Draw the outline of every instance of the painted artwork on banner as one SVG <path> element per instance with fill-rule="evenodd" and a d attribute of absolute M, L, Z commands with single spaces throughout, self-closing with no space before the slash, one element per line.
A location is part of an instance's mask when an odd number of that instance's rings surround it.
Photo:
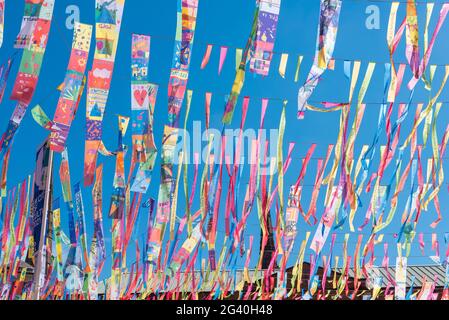
<path fill-rule="evenodd" d="M 257 27 L 256 38 L 255 38 L 253 51 L 250 62 L 250 71 L 263 76 L 267 76 L 269 73 L 274 48 L 281 5 L 281 0 L 271 0 L 267 1 L 260 1 L 260 6 Z"/>
<path fill-rule="evenodd" d="M 321 0 L 317 39 L 315 56 L 313 64 L 306 81 L 300 89 L 298 93 L 298 119 L 303 119 L 306 108 L 307 102 L 313 93 L 320 80 L 322 75 L 328 67 L 328 65 L 332 57 L 335 46 L 337 36 L 341 7 L 342 3 L 341 0 Z"/>

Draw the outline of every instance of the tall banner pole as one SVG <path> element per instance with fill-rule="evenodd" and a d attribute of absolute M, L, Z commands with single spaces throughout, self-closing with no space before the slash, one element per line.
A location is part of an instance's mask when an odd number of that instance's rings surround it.
<path fill-rule="evenodd" d="M 48 168 L 47 173 L 47 177 L 45 180 L 45 187 L 44 200 L 42 214 L 42 220 L 40 229 L 39 246 L 35 256 L 35 264 L 33 285 L 32 300 L 40 300 L 40 293 L 43 283 L 43 278 L 42 274 L 44 262 L 43 260 L 45 249 L 46 251 L 46 244 L 47 220 L 50 209 L 51 193 L 50 191 L 51 187 L 52 176 L 53 168 L 53 158 L 54 152 L 49 149 Z M 45 144 L 48 149 L 49 147 L 49 143 L 47 139 Z M 38 178 L 36 176 L 36 181 Z M 33 202 L 33 207 L 35 204 Z"/>

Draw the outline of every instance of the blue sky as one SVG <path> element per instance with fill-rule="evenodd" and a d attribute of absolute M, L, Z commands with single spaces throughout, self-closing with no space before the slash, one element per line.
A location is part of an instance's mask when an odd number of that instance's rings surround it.
<path fill-rule="evenodd" d="M 319 0 L 282 0 L 275 52 L 290 53 L 285 80 L 277 72 L 281 55 L 275 54 L 268 78 L 254 77 L 248 72 L 242 96 L 251 96 L 246 128 L 258 128 L 262 96 L 289 99 L 284 149 L 286 155 L 288 142 L 296 142 L 293 160 L 285 179 L 285 191 L 295 182 L 301 167 L 301 160 L 312 143 L 318 144 L 304 182 L 303 206 L 307 207 L 316 171 L 316 158 L 325 156 L 328 144 L 336 143 L 340 113 L 319 113 L 307 112 L 305 120 L 296 120 L 296 96 L 313 61 L 318 20 Z M 188 88 L 194 90 L 190 119 L 190 128 L 193 120 L 204 120 L 204 93 L 213 92 L 211 111 L 211 127 L 221 129 L 221 118 L 224 105 L 224 95 L 229 93 L 234 79 L 235 47 L 243 48 L 250 31 L 254 6 L 254 0 L 200 0 L 196 32 Z M 176 0 L 156 1 L 126 0 L 124 15 L 115 69 L 104 121 L 103 140 L 109 149 L 115 148 L 117 139 L 117 114 L 130 115 L 130 53 L 132 33 L 152 35 L 149 80 L 160 85 L 155 112 L 155 140 L 160 151 L 163 126 L 167 121 L 167 86 L 172 58 L 176 23 Z M 365 102 L 382 102 L 384 64 L 389 58 L 385 37 L 390 5 L 386 3 L 344 0 L 341 13 L 340 26 L 334 55 L 337 60 L 335 71 L 327 71 L 311 99 L 317 101 L 346 102 L 349 84 L 343 73 L 343 60 L 362 60 L 361 74 L 369 63 L 374 60 L 377 64 Z M 49 41 L 36 93 L 29 109 L 39 103 L 52 118 L 59 95 L 55 88 L 63 81 L 70 53 L 72 31 L 65 27 L 66 7 L 74 3 L 80 7 L 80 22 L 94 24 L 94 0 L 75 1 L 57 0 Z M 12 187 L 34 171 L 35 150 L 48 134 L 35 123 L 28 111 L 14 140 L 7 186 Z M 85 95 L 73 123 L 68 141 L 72 183 L 80 182 L 83 172 L 85 108 Z M 445 250 L 443 235 L 449 229 L 446 214 L 449 204 L 446 195 L 448 191 L 446 184 L 439 194 L 443 220 L 435 230 L 430 228 L 430 223 L 437 217 L 432 203 L 419 222 L 417 232 L 425 232 L 426 256 L 432 255 L 430 248 L 431 232 L 438 232 L 442 254 Z M 13 52 L 13 41 L 19 31 L 23 8 L 22 1 L 6 1 L 4 45 L 0 50 L 0 61 L 5 61 Z M 108 256 L 110 252 L 110 221 L 107 217 L 114 169 L 115 159 L 100 156 L 99 161 L 104 164 L 103 183 L 104 226 Z M 355 147 L 355 158 L 359 155 L 362 145 L 371 143 L 377 124 L 379 104 L 368 104 Z M 409 190 L 409 181 L 400 199 L 394 222 L 385 230 L 385 240 L 390 246 L 390 258 L 396 255 L 394 234 L 400 230 L 400 220 Z M 1 108 L 0 129 L 4 130 L 14 107 L 14 102 L 8 100 L 18 66 L 17 62 L 13 68 Z M 431 64 L 444 64 L 448 46 L 446 41 L 448 24 L 447 20 L 436 42 Z M 420 82 L 416 90 L 410 114 L 402 127 L 401 142 L 410 129 L 417 102 L 427 103 L 428 95 Z M 368 30 L 365 26 L 365 8 L 372 3 L 380 8 L 380 30 Z M 265 128 L 277 128 L 281 113 L 282 101 L 274 100 L 268 104 Z M 93 230 L 91 188 L 84 188 L 83 193 L 89 239 Z M 307 226 L 300 217 L 296 242 L 292 255 L 295 260 L 306 231 L 315 232 L 315 227 Z M 255 235 L 255 250 L 259 242 L 257 211 L 253 210 L 244 236 Z M 413 244 L 409 264 L 432 263 L 428 257 L 421 257 L 416 238 Z M 158 157 L 150 189 L 146 197 L 157 198 L 160 162 Z M 218 71 L 219 45 L 231 46 L 220 77 Z M 211 43 L 215 45 L 209 64 L 204 71 L 199 69 L 206 46 Z M 445 110 L 447 103 L 442 108 L 438 121 L 439 141 L 449 119 Z M 356 215 L 355 226 L 362 225 L 370 197 L 363 195 L 364 206 Z M 335 255 L 341 255 L 343 234 L 350 231 L 346 223 L 338 232 Z M 293 82 L 297 55 L 304 55 L 299 83 Z M 405 41 L 403 38 L 396 52 L 395 61 L 405 62 Z M 142 209 L 136 235 L 146 231 L 146 212 Z M 317 217 L 322 214 L 325 189 L 323 186 L 318 202 Z M 419 5 L 419 21 L 422 35 L 426 7 Z M 238 103 L 232 127 L 239 128 L 241 103 Z M 438 67 L 434 82 L 438 89 L 443 75 L 443 67 Z M 396 101 L 406 102 L 409 94 L 404 85 Z M 217 248 L 223 236 L 224 218 L 221 211 Z M 441 6 L 436 4 L 430 26 L 432 32 Z M 358 232 L 350 235 L 349 251 L 352 256 Z M 376 246 L 377 264 L 382 261 L 383 245 Z M 398 16 L 398 24 L 405 15 L 405 4 L 401 4 Z M 431 156 L 431 144 L 422 152 L 425 159 Z M 67 218 L 63 207 L 62 222 L 67 234 Z M 182 212 L 183 196 L 178 201 L 178 216 Z M 56 178 L 55 195 L 61 195 L 59 182 Z M 446 89 L 438 100 L 449 101 Z M 364 229 L 364 244 L 370 231 L 369 226 Z M 134 253 L 134 244 L 129 246 L 130 262 Z M 407 67 L 405 78 L 407 82 L 412 75 Z M 396 119 L 398 105 L 394 106 L 393 119 Z M 60 156 L 56 156 L 55 169 L 59 166 Z M 131 146 L 129 130 L 125 140 Z M 108 263 L 102 276 L 109 274 Z M 386 143 L 384 131 L 380 143 Z M 391 168 L 384 174 L 390 179 Z M 237 263 L 243 268 L 244 258 Z M 421 142 L 422 136 L 420 128 L 418 135 Z M 92 62 L 90 58 L 88 71 Z"/>

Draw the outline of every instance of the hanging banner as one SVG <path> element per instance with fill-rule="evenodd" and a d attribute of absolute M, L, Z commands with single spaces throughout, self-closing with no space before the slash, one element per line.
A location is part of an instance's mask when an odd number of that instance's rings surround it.
<path fill-rule="evenodd" d="M 38 1 L 26 0 L 25 5 L 25 15 L 23 19 L 29 21 L 25 17 L 28 13 L 35 15 L 30 20 L 36 24 L 36 28 L 31 28 L 32 32 L 30 34 L 33 41 L 25 40 L 25 44 L 21 62 L 10 99 L 18 102 L 9 121 L 6 131 L 3 135 L 2 140 L 2 151 L 8 148 L 23 118 L 35 92 L 48 40 L 55 1 L 53 0 L 42 0 Z"/>
<path fill-rule="evenodd" d="M 172 127 L 178 127 L 179 117 L 185 94 L 189 75 L 189 69 L 192 49 L 196 25 L 196 22 L 199 0 L 178 0 L 177 25 L 173 61 L 168 87 L 168 109 L 169 125 Z"/>
<path fill-rule="evenodd" d="M 160 252 L 163 236 L 163 232 L 170 216 L 171 198 L 173 179 L 173 167 L 177 138 L 179 130 L 165 125 L 163 140 L 161 166 L 161 180 L 159 188 L 158 201 L 156 215 L 156 220 L 152 228 L 150 238 L 148 245 L 147 256 L 150 263 L 154 263 L 158 258 Z"/>
<path fill-rule="evenodd" d="M 88 83 L 86 109 L 86 133 L 84 167 L 84 185 L 89 186 L 93 184 L 95 170 L 98 153 L 102 145 L 102 122 L 109 94 L 116 55 L 119 39 L 125 0 L 96 0 L 95 14 L 96 28 L 96 44 L 93 64 L 91 69 L 88 74 Z"/>
<path fill-rule="evenodd" d="M 332 57 L 335 45 L 338 29 L 340 13 L 342 3 L 341 0 L 321 0 L 320 9 L 320 15 L 318 27 L 318 31 L 316 48 L 316 52 L 313 65 L 310 71 L 306 81 L 300 89 L 298 93 L 298 119 L 303 119 L 305 111 L 307 107 L 307 101 L 313 93 L 322 75 L 328 67 L 328 65 Z"/>
<path fill-rule="evenodd" d="M 36 156 L 36 165 L 33 190 L 33 198 L 31 204 L 32 231 L 33 237 L 34 253 L 38 252 L 40 241 L 43 215 L 47 213 L 43 213 L 46 195 L 46 188 L 48 183 L 48 179 L 51 179 L 51 172 L 49 166 L 49 160 L 50 152 L 48 139 L 38 148 Z"/>
<path fill-rule="evenodd" d="M 131 67 L 132 72 L 131 89 L 131 102 L 132 140 L 132 159 L 133 163 L 137 162 L 139 163 L 145 161 L 145 144 L 144 135 L 148 129 L 149 107 L 149 83 L 147 82 L 148 68 L 150 53 L 150 37 L 148 36 L 132 34 L 132 44 Z"/>
<path fill-rule="evenodd" d="M 114 179 L 113 184 L 113 194 L 111 198 L 111 203 L 109 211 L 109 217 L 113 219 L 121 219 L 123 215 L 124 211 L 125 201 L 125 178 L 124 155 L 124 151 L 123 138 L 126 133 L 129 121 L 128 117 L 119 116 L 118 119 L 119 131 L 118 146 L 118 150 L 116 154 L 116 163 Z"/>
<path fill-rule="evenodd" d="M 52 151 L 59 152 L 63 152 L 69 132 L 71 124 L 75 116 L 78 106 L 80 91 L 83 86 L 82 84 L 89 54 L 92 31 L 92 26 L 75 22 L 72 49 L 67 71 L 59 100 L 56 109 L 51 130 L 50 141 L 50 147 Z"/>
<path fill-rule="evenodd" d="M 148 110 L 147 108 L 148 116 L 147 125 L 143 131 L 143 135 L 144 149 L 144 161 L 140 163 L 133 182 L 131 188 L 131 192 L 145 193 L 147 192 L 151 181 L 152 172 L 155 164 L 158 151 L 157 150 L 154 140 L 153 132 L 154 110 L 155 107 L 158 89 L 158 86 L 154 84 L 148 84 Z"/>
<path fill-rule="evenodd" d="M 80 183 L 76 183 L 74 186 L 75 204 L 76 211 L 78 215 L 77 228 L 79 236 L 82 251 L 82 255 L 84 260 L 85 266 L 84 271 L 88 273 L 91 271 L 89 264 L 88 252 L 87 239 L 86 227 L 84 207 Z"/>
<path fill-rule="evenodd" d="M 14 48 L 18 49 L 29 48 L 31 43 L 31 40 L 35 31 L 40 16 L 40 12 L 44 4 L 44 0 L 25 0 L 24 14 L 23 15 L 20 31 L 15 40 L 14 44 Z M 3 3 L 3 11 L 4 9 L 4 0 Z"/>
<path fill-rule="evenodd" d="M 101 267 L 103 263 L 106 258 L 106 250 L 104 241 L 103 220 L 102 197 L 103 189 L 102 185 L 103 177 L 103 166 L 101 163 L 96 170 L 96 178 L 94 186 L 92 190 L 92 197 L 94 217 L 94 226 L 95 250 L 95 254 L 90 264 L 99 274 L 101 271 Z"/>
<path fill-rule="evenodd" d="M 66 279 L 70 273 L 67 272 L 70 266 L 74 265 L 76 260 L 77 238 L 77 231 L 75 215 L 74 206 L 72 195 L 69 163 L 68 152 L 66 147 L 61 156 L 62 156 L 59 170 L 59 174 L 63 197 L 64 202 L 66 205 L 68 216 L 70 247 L 63 270 L 64 276 Z"/>
<path fill-rule="evenodd" d="M 265 76 L 269 74 L 270 65 L 272 59 L 277 30 L 277 26 L 280 12 L 281 0 L 270 0 L 266 1 L 260 1 L 260 6 L 257 24 L 256 38 L 255 38 L 253 51 L 250 62 L 250 71 L 257 74 Z"/>
<path fill-rule="evenodd" d="M 131 108 L 132 115 L 131 119 L 132 123 L 132 140 L 133 146 L 130 177 L 133 173 L 134 166 L 137 162 L 139 165 L 131 187 L 131 192 L 146 193 L 150 184 L 152 173 L 156 159 L 157 151 L 154 140 L 153 131 L 154 110 L 158 91 L 158 86 L 147 82 L 150 51 L 150 37 L 141 35 L 133 35 L 132 44 L 132 103 Z"/>

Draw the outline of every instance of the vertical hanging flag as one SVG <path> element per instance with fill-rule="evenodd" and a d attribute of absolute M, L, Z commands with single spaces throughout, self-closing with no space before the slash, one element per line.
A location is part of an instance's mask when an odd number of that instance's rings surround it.
<path fill-rule="evenodd" d="M 196 26 L 196 22 L 199 0 L 178 0 L 178 14 L 173 64 L 170 76 L 168 90 L 168 125 L 164 127 L 164 132 L 162 146 L 161 180 L 159 188 L 156 220 L 150 234 L 150 238 L 147 249 L 148 262 L 153 266 L 159 256 L 161 245 L 165 230 L 165 226 L 168 221 L 170 214 L 173 180 L 174 151 L 177 143 L 180 111 L 184 100 L 188 79 L 191 54 Z"/>
<path fill-rule="evenodd" d="M 108 98 L 111 83 L 115 60 L 119 39 L 125 0 L 96 0 L 95 14 L 96 30 L 96 38 L 94 59 L 91 71 L 88 74 L 88 81 L 86 115 L 86 133 L 84 167 L 84 185 L 88 186 L 92 185 L 94 177 L 94 173 L 99 150 L 102 146 L 102 122 Z"/>
<path fill-rule="evenodd" d="M 103 224 L 102 195 L 102 188 L 103 166 L 101 163 L 96 170 L 96 177 L 93 189 L 92 190 L 93 212 L 94 214 L 94 237 L 96 241 L 92 242 L 96 244 L 95 259 L 93 259 L 94 265 L 90 264 L 97 273 L 97 277 L 101 271 L 101 267 L 103 263 L 106 258 L 106 250 L 104 240 Z"/>
<path fill-rule="evenodd" d="M 177 24 L 175 44 L 173 62 L 169 80 L 168 91 L 168 103 L 169 125 L 172 127 L 178 127 L 179 115 L 181 109 L 185 94 L 188 80 L 191 55 L 195 32 L 198 7 L 198 0 L 178 0 Z"/>
<path fill-rule="evenodd" d="M 218 71 L 218 75 L 220 75 L 222 70 L 223 65 L 227 55 L 228 47 L 224 46 L 223 45 L 220 49 L 219 66 Z"/>
<path fill-rule="evenodd" d="M 153 131 L 154 109 L 156 102 L 157 94 L 158 90 L 158 86 L 154 84 L 148 84 L 148 124 L 144 132 L 144 147 L 145 161 L 141 162 L 135 176 L 134 181 L 132 184 L 131 189 L 132 192 L 145 193 L 147 192 L 151 181 L 152 172 L 155 164 L 156 158 L 158 152 L 154 140 Z"/>
<path fill-rule="evenodd" d="M 178 129 L 169 126 L 165 126 L 164 131 L 161 160 L 161 180 L 159 188 L 158 201 L 156 216 L 156 220 L 152 229 L 148 245 L 147 256 L 150 263 L 154 264 L 158 258 L 160 251 L 163 237 L 163 233 L 170 214 L 171 199 L 173 180 L 173 166 L 178 133 Z"/>
<path fill-rule="evenodd" d="M 69 252 L 67 256 L 63 271 L 66 278 L 68 275 L 67 269 L 71 266 L 75 264 L 76 258 L 77 240 L 76 223 L 74 207 L 71 188 L 70 172 L 68 152 L 66 147 L 62 153 L 62 157 L 59 170 L 60 181 L 63 195 L 63 199 L 66 205 L 68 216 L 70 247 Z"/>
<path fill-rule="evenodd" d="M 48 140 L 46 140 L 38 149 L 36 156 L 36 167 L 34 176 L 33 197 L 31 204 L 31 222 L 33 238 L 34 253 L 38 252 L 40 241 L 45 241 L 40 238 L 42 223 L 44 212 L 44 205 L 46 196 L 45 196 L 48 179 L 51 179 L 51 170 L 49 167 L 50 150 Z"/>
<path fill-rule="evenodd" d="M 325 212 L 324 212 L 320 222 L 317 227 L 314 237 L 312 241 L 310 249 L 314 251 L 318 255 L 321 251 L 326 241 L 331 229 L 335 219 L 337 213 L 340 207 L 342 200 L 342 186 L 333 187 L 332 191 L 332 195 L 329 200 L 326 204 Z"/>
<path fill-rule="evenodd" d="M 341 0 L 321 0 L 320 9 L 320 14 L 316 47 L 316 52 L 313 65 L 310 71 L 306 81 L 300 89 L 298 93 L 298 119 L 303 119 L 305 110 L 307 105 L 307 101 L 310 97 L 318 84 L 320 78 L 327 68 L 333 53 L 337 36 L 340 13 L 342 3 Z"/>
<path fill-rule="evenodd" d="M 135 162 L 140 164 L 130 191 L 141 193 L 146 193 L 151 180 L 151 175 L 154 165 L 157 153 L 154 141 L 153 130 L 153 125 L 154 109 L 156 101 L 158 86 L 147 82 L 150 51 L 150 37 L 143 35 L 133 35 L 132 42 L 132 103 L 131 107 L 132 117 L 132 137 L 133 147 L 131 171 L 133 171 Z M 134 172 L 129 172 L 130 177 Z"/>
<path fill-rule="evenodd" d="M 64 83 L 56 109 L 51 130 L 50 141 L 50 147 L 52 151 L 61 152 L 63 151 L 67 140 L 71 124 L 75 116 L 78 107 L 79 97 L 83 86 L 82 84 L 89 54 L 92 31 L 92 26 L 75 22 L 72 49 L 67 72 L 65 78 Z"/>
<path fill-rule="evenodd" d="M 132 58 L 131 68 L 132 72 L 131 89 L 132 97 L 131 95 L 132 143 L 133 147 L 132 154 L 132 159 L 133 163 L 145 161 L 145 134 L 148 129 L 149 107 L 149 84 L 147 81 L 150 52 L 150 36 L 132 34 Z"/>
<path fill-rule="evenodd" d="M 26 49 L 24 49 L 19 69 L 12 92 L 10 99 L 17 101 L 17 105 L 10 119 L 5 133 L 3 134 L 1 149 L 3 153 L 9 146 L 22 120 L 35 92 L 46 48 L 48 41 L 55 0 L 37 0 L 39 1 L 25 0 L 25 6 L 24 21 L 27 26 L 29 23 L 34 27 L 27 27 L 26 36 L 19 42 L 24 45 L 18 47 Z M 28 16 L 29 13 L 34 15 L 32 17 Z"/>
<path fill-rule="evenodd" d="M 129 117 L 120 116 L 119 114 L 118 119 L 119 132 L 118 139 L 118 149 L 116 153 L 116 165 L 113 184 L 114 189 L 113 194 L 111 198 L 111 203 L 109 213 L 109 217 L 115 219 L 121 219 L 123 215 L 124 211 L 125 201 L 125 178 L 124 155 L 124 151 L 123 138 L 126 133 L 129 121 Z"/>
<path fill-rule="evenodd" d="M 85 265 L 84 272 L 90 272 L 91 270 L 89 266 L 88 252 L 87 245 L 87 236 L 86 229 L 85 214 L 83 200 L 80 184 L 79 182 L 74 185 L 75 207 L 78 215 L 77 228 L 81 245 Z"/>
<path fill-rule="evenodd" d="M 62 252 L 61 223 L 60 212 L 59 197 L 53 201 L 52 212 L 53 210 L 53 220 L 52 218 L 53 225 L 53 229 L 55 241 L 56 257 L 56 264 L 57 278 L 58 282 L 63 280 L 63 271 Z"/>
<path fill-rule="evenodd" d="M 29 48 L 32 38 L 39 20 L 40 12 L 44 4 L 44 0 L 25 0 L 24 14 L 22 20 L 20 31 L 15 40 L 14 44 L 14 48 L 18 49 Z"/>
<path fill-rule="evenodd" d="M 276 36 L 281 4 L 281 0 L 268 0 L 264 1 L 260 1 L 260 9 L 257 24 L 257 29 L 253 52 L 250 62 L 250 71 L 257 74 L 265 76 L 268 75 L 272 58 L 275 41 Z"/>

